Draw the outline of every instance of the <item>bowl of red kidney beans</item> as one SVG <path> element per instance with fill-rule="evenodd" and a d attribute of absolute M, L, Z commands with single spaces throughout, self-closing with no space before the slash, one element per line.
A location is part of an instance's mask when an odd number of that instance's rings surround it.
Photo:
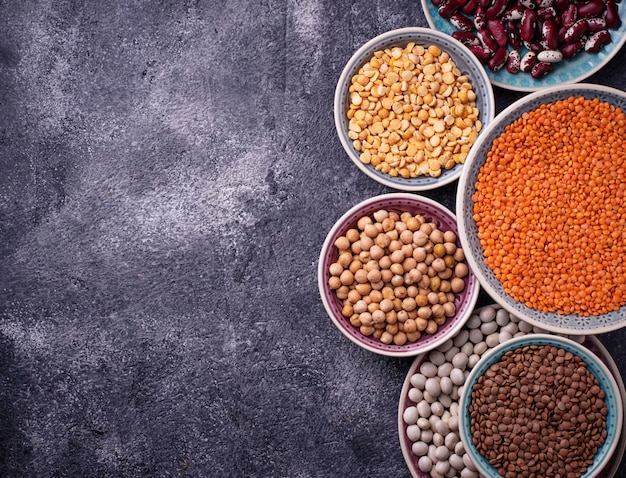
<path fill-rule="evenodd" d="M 626 24 L 621 18 L 625 7 L 615 0 L 422 0 L 422 5 L 430 27 L 445 32 L 467 46 L 484 65 L 492 84 L 508 89 L 522 91 L 533 91 L 546 87 L 582 81 L 605 66 L 618 52 L 626 40 Z"/>

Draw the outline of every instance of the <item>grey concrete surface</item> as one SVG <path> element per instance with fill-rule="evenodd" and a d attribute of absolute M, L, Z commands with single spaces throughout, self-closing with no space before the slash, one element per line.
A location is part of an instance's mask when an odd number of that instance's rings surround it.
<path fill-rule="evenodd" d="M 334 87 L 345 62 L 360 45 L 381 32 L 405 26 L 427 26 L 419 2 L 374 0 L 146 1 L 0 0 L 0 477 L 408 477 L 398 440 L 396 418 L 400 390 L 411 361 L 385 358 L 361 350 L 341 336 L 326 315 L 317 292 L 316 263 L 323 239 L 335 220 L 356 202 L 387 191 L 353 168 L 335 135 L 332 113 Z M 624 52 L 590 80 L 625 89 Z M 622 372 L 626 371 L 625 331 L 602 336 Z M 455 184 L 428 195 L 454 208 Z M 496 89 L 498 111 L 522 95 Z"/>

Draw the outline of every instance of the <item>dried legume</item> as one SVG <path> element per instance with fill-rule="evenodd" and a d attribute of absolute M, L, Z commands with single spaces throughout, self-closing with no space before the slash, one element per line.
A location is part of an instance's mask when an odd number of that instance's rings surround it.
<path fill-rule="evenodd" d="M 589 371 L 581 358 L 561 348 L 547 345 L 527 345 L 506 353 L 480 377 L 472 389 L 469 409 L 472 440 L 477 449 L 502 476 L 529 476 L 578 478 L 583 475 L 607 436 L 606 421 L 608 410 L 604 400 L 604 395 L 595 376 Z"/>
<path fill-rule="evenodd" d="M 408 342 L 415 342 L 424 334 L 434 334 L 441 325 L 456 314 L 455 298 L 464 290 L 468 268 L 456 268 L 465 257 L 457 243 L 456 234 L 451 231 L 440 231 L 435 223 L 428 222 L 423 216 L 384 210 L 378 210 L 373 215 L 360 217 L 355 228 L 351 229 L 334 242 L 340 257 L 328 267 L 330 275 L 328 284 L 342 302 L 342 313 L 363 335 L 376 337 L 386 344 L 403 345 Z M 439 245 L 443 246 L 441 257 L 436 257 L 435 248 Z M 443 268 L 433 266 L 439 258 Z"/>
<path fill-rule="evenodd" d="M 622 110 L 600 100 L 571 97 L 564 100 L 542 105 L 510 124 L 494 142 L 478 175 L 473 199 L 475 220 L 486 263 L 510 296 L 537 310 L 567 314 L 598 315 L 617 309 L 626 303 L 626 272 L 624 268 L 626 212 L 626 117 Z"/>
<path fill-rule="evenodd" d="M 351 80 L 350 92 L 350 106 L 347 114 L 349 121 L 349 136 L 363 163 L 370 164 L 377 170 L 395 177 L 413 178 L 424 175 L 439 177 L 442 172 L 464 162 L 471 146 L 476 140 L 482 124 L 479 118 L 480 112 L 476 105 L 476 94 L 468 77 L 463 75 L 448 53 L 433 44 L 426 47 L 409 43 L 405 48 L 395 47 L 376 52 Z"/>
<path fill-rule="evenodd" d="M 545 332 L 517 318 L 498 306 L 485 306 L 474 312 L 459 333 L 453 338 L 427 354 L 416 370 L 409 378 L 411 386 L 408 392 L 407 412 L 402 413 L 407 436 L 412 443 L 411 449 L 416 458 L 417 467 L 432 478 L 454 477 L 475 478 L 479 476 L 474 465 L 465 450 L 459 436 L 459 405 L 458 400 L 468 375 L 482 354 L 489 350 L 484 341 L 474 345 L 469 339 L 470 332 L 487 323 L 498 323 L 498 332 L 507 329 L 511 337 L 517 337 L 532 333 L 540 333 Z M 444 460 L 448 466 L 448 472 L 444 474 L 437 473 L 436 466 L 439 461 L 434 455 L 436 448 L 441 445 L 440 439 L 448 449 L 450 455 Z M 431 396 L 425 389 L 426 382 L 431 376 L 439 379 L 441 393 L 436 397 Z M 442 413 L 438 416 L 431 410 L 445 403 Z M 584 341 L 584 336 L 571 336 L 570 339 L 580 342 Z M 453 384 L 450 377 L 453 372 L 457 376 L 457 384 Z M 469 356 L 475 357 L 474 361 L 469 361 Z M 441 363 L 442 354 L 446 361 Z M 441 428 L 441 421 L 446 426 Z"/>

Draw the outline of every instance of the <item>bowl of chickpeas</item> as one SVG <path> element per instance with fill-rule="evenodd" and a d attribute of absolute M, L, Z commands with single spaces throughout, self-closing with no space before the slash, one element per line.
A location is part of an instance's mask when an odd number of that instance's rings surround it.
<path fill-rule="evenodd" d="M 456 203 L 460 240 L 470 265 L 486 293 L 511 313 L 532 324 L 550 332 L 573 335 L 601 334 L 626 327 L 626 269 L 623 258 L 626 253 L 626 165 L 624 158 L 626 147 L 626 92 L 605 86 L 590 84 L 571 84 L 543 89 L 522 98 L 503 110 L 483 132 L 471 151 L 459 180 Z"/>
<path fill-rule="evenodd" d="M 323 305 L 333 323 L 345 337 L 365 349 L 378 354 L 397 357 L 414 356 L 433 349 L 455 335 L 469 318 L 478 297 L 479 284 L 469 267 L 459 241 L 455 215 L 450 210 L 434 200 L 411 193 L 389 193 L 370 198 L 355 205 L 341 216 L 328 233 L 321 249 L 318 264 L 318 286 Z"/>
<path fill-rule="evenodd" d="M 434 189 L 458 179 L 463 163 L 483 128 L 493 120 L 495 113 L 495 102 L 492 87 L 484 68 L 467 47 L 447 34 L 426 28 L 412 27 L 386 32 L 368 41 L 355 52 L 344 67 L 337 84 L 334 99 L 334 117 L 336 129 L 342 146 L 354 164 L 369 177 L 386 186 L 403 191 L 422 191 Z"/>

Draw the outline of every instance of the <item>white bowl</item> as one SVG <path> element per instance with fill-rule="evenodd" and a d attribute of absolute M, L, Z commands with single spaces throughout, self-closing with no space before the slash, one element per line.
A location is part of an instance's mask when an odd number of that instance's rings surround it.
<path fill-rule="evenodd" d="M 435 45 L 449 54 L 463 74 L 469 78 L 477 97 L 476 102 L 483 128 L 491 122 L 495 114 L 495 100 L 491 84 L 484 68 L 469 49 L 449 35 L 428 28 L 412 27 L 390 31 L 376 37 L 366 43 L 357 50 L 346 64 L 336 86 L 334 101 L 334 116 L 336 128 L 341 144 L 352 161 L 359 169 L 371 178 L 384 185 L 398 190 L 411 191 L 422 191 L 437 188 L 458 179 L 463 165 L 459 164 L 448 170 L 444 170 L 439 177 L 421 176 L 410 178 L 395 177 L 377 170 L 372 166 L 362 162 L 348 135 L 349 88 L 352 78 L 364 64 L 368 62 L 375 52 L 396 46 L 404 47 L 410 42 L 424 46 Z"/>
<path fill-rule="evenodd" d="M 626 305 L 616 311 L 600 315 L 585 316 L 572 314 L 560 314 L 556 312 L 544 312 L 534 309 L 515 299 L 505 291 L 501 283 L 485 262 L 482 248 L 478 235 L 478 228 L 474 219 L 474 204 L 472 199 L 478 174 L 495 139 L 501 135 L 507 125 L 518 119 L 523 113 L 535 110 L 541 105 L 574 96 L 581 96 L 588 99 L 595 98 L 609 103 L 626 111 L 626 93 L 619 90 L 603 86 L 590 84 L 573 84 L 543 89 L 528 95 L 515 102 L 498 114 L 492 123 L 481 134 L 470 152 L 462 171 L 457 190 L 456 209 L 461 242 L 471 268 L 477 276 L 484 290 L 497 302 L 513 314 L 522 319 L 547 331 L 573 335 L 599 334 L 619 329 L 626 326 Z"/>

